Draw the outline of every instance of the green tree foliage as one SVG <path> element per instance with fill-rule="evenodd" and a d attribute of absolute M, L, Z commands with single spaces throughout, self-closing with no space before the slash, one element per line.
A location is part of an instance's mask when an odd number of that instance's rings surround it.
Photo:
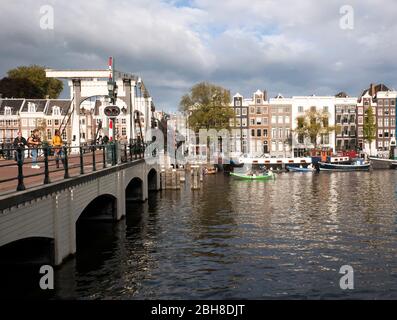
<path fill-rule="evenodd" d="M 202 82 L 193 86 L 188 94 L 184 95 L 181 99 L 180 104 L 180 110 L 189 114 L 189 127 L 196 132 L 202 129 L 215 129 L 217 130 L 229 128 L 229 119 L 234 116 L 233 109 L 229 106 L 230 102 L 230 91 L 220 86 L 212 84 L 206 82 Z"/>
<path fill-rule="evenodd" d="M 35 84 L 28 79 L 23 78 L 21 79 L 14 79 L 6 77 L 0 80 L 0 92 L 4 98 L 30 98 L 34 99 L 41 98 L 41 93 Z"/>
<path fill-rule="evenodd" d="M 52 99 L 58 98 L 63 89 L 63 84 L 60 80 L 46 77 L 45 68 L 37 65 L 33 65 L 29 66 L 21 66 L 7 71 L 8 79 L 20 84 L 19 88 L 16 86 L 11 86 L 7 92 L 7 88 L 2 88 L 5 92 L 0 91 L 4 95 L 8 97 L 33 98 L 43 99 L 48 96 Z M 8 81 L 6 77 L 2 80 Z M 20 95 L 24 93 L 24 97 Z M 10 90 L 14 88 L 14 90 Z"/>
<path fill-rule="evenodd" d="M 365 116 L 363 128 L 363 136 L 365 141 L 369 143 L 370 147 L 370 154 L 371 152 L 371 146 L 372 142 L 376 139 L 376 133 L 377 129 L 375 115 L 371 106 L 369 106 L 369 107 L 365 112 Z"/>
<path fill-rule="evenodd" d="M 324 111 L 318 111 L 314 109 L 311 109 L 306 111 L 305 115 L 297 117 L 297 129 L 294 130 L 298 135 L 304 138 L 309 138 L 312 144 L 313 143 L 315 148 L 319 147 L 318 146 L 318 139 L 324 135 L 328 135 L 332 132 L 335 131 L 335 127 L 329 125 L 329 113 Z"/>

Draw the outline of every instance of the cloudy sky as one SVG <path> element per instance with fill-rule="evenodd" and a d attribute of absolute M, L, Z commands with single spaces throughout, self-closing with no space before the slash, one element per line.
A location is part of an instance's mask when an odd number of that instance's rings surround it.
<path fill-rule="evenodd" d="M 171 111 L 177 109 L 180 97 L 194 84 L 201 81 L 210 81 L 247 96 L 259 89 L 266 89 L 272 97 L 280 92 L 286 96 L 313 94 L 333 94 L 344 90 L 350 95 L 357 95 L 372 82 L 382 82 L 391 87 L 397 87 L 396 70 L 397 54 L 397 4 L 395 0 L 298 0 L 189 0 L 100 0 L 92 1 L 70 0 L 1 0 L 0 21 L 0 75 L 4 76 L 7 70 L 19 65 L 39 64 L 54 68 L 105 68 L 108 56 L 113 55 L 117 60 L 117 69 L 141 75 L 154 98 L 157 108 Z M 54 10 L 54 30 L 43 30 L 40 26 L 40 7 L 50 5 Z M 350 5 L 354 10 L 354 21 L 340 11 L 344 5 Z"/>

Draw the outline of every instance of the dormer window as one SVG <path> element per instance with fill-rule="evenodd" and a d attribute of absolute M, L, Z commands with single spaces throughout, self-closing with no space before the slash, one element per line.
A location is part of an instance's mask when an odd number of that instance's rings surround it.
<path fill-rule="evenodd" d="M 34 103 L 30 102 L 28 102 L 28 112 L 31 113 L 35 113 L 36 111 L 36 105 Z"/>
<path fill-rule="evenodd" d="M 52 115 L 55 116 L 60 116 L 60 107 L 56 106 L 55 105 L 52 109 Z"/>
<path fill-rule="evenodd" d="M 235 99 L 235 105 L 236 107 L 240 107 L 241 105 L 241 101 L 239 99 Z"/>
<path fill-rule="evenodd" d="M 11 107 L 5 107 L 4 111 L 4 115 L 7 116 L 11 116 L 12 114 L 12 112 Z"/>

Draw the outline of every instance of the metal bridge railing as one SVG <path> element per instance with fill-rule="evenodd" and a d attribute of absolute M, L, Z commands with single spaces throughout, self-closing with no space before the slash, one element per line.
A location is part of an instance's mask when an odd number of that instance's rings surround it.
<path fill-rule="evenodd" d="M 6 155 L 5 159 L 0 162 L 0 195 L 10 192 L 26 190 L 29 187 L 35 187 L 42 185 L 50 184 L 52 181 L 73 178 L 84 174 L 101 170 L 123 163 L 131 162 L 140 159 L 144 159 L 145 148 L 145 144 L 135 141 L 130 144 L 111 143 L 100 145 L 89 145 L 77 147 L 64 146 L 60 148 L 48 146 L 42 146 L 36 149 L 38 154 L 37 160 L 37 164 L 40 168 L 32 166 L 32 162 L 31 153 L 34 148 L 17 148 L 8 146 L 0 148 L 0 154 Z"/>

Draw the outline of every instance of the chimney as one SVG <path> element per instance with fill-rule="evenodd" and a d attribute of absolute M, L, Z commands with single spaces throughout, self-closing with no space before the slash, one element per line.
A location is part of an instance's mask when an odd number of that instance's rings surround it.
<path fill-rule="evenodd" d="M 265 89 L 263 92 L 263 100 L 266 101 L 268 100 L 267 93 L 267 92 Z"/>
<path fill-rule="evenodd" d="M 370 90 L 369 94 L 372 96 L 376 95 L 375 94 L 375 86 L 372 82 L 370 85 Z"/>

